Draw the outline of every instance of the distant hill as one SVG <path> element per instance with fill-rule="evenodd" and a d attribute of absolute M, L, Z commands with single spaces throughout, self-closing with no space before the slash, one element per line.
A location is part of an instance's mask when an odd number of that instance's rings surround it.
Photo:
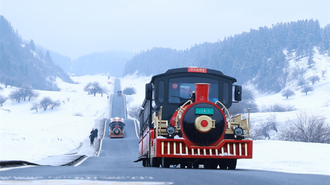
<path fill-rule="evenodd" d="M 115 77 L 122 77 L 124 69 L 126 62 L 134 56 L 134 53 L 122 51 L 113 51 L 93 53 L 86 55 L 80 57 L 74 60 L 67 56 L 62 55 L 59 53 L 46 49 L 41 46 L 37 45 L 36 48 L 44 53 L 49 51 L 50 55 L 54 62 L 56 64 L 62 68 L 67 74 L 73 74 L 78 76 L 87 75 L 104 74 L 108 74 Z"/>
<path fill-rule="evenodd" d="M 51 57 L 56 65 L 60 66 L 67 74 L 78 76 L 88 75 L 103 74 L 107 74 L 111 76 L 118 77 L 122 77 L 125 65 L 127 61 L 131 59 L 134 55 L 134 53 L 122 51 L 118 51 L 102 52 L 88 54 L 73 60 L 69 57 L 60 54 L 42 47 L 43 46 L 36 46 L 39 50 L 44 52 L 49 51 Z"/>
<path fill-rule="evenodd" d="M 286 23 L 278 23 L 270 28 L 266 27 L 261 27 L 257 30 L 252 29 L 248 32 L 228 37 L 221 41 L 210 43 L 197 44 L 188 50 L 176 50 L 168 48 L 154 48 L 150 50 L 140 52 L 127 62 L 124 71 L 124 75 L 136 73 L 143 75 L 152 75 L 162 73 L 171 68 L 195 66 L 209 68 L 219 70 L 225 74 L 235 77 L 240 84 L 251 82 L 260 90 L 268 92 L 270 91 L 279 92 L 286 84 L 288 61 L 294 56 L 298 59 L 304 57 L 308 57 L 310 62 L 309 65 L 313 65 L 314 48 L 315 48 L 322 54 L 326 55 L 330 50 L 330 24 L 321 29 L 318 20 L 299 20 L 301 21 Z"/>
<path fill-rule="evenodd" d="M 35 45 L 32 39 L 28 44 L 24 44 L 20 36 L 14 30 L 11 25 L 4 17 L 0 15 L 0 82 L 5 84 L 6 86 L 9 85 L 20 87 L 22 86 L 29 87 L 29 86 L 35 89 L 46 90 L 59 90 L 55 83 L 56 76 L 60 78 L 66 82 L 72 83 L 72 80 L 70 78 L 59 66 L 55 65 L 51 57 L 50 56 L 49 52 L 43 53 L 35 49 Z"/>
<path fill-rule="evenodd" d="M 124 67 L 127 61 L 133 57 L 134 53 L 127 52 L 121 51 L 114 51 L 110 52 L 106 52 L 94 53 L 80 57 L 75 60 L 72 61 L 69 72 L 79 76 L 90 74 L 89 75 L 101 74 L 101 73 L 116 77 L 122 77 L 124 69 Z"/>

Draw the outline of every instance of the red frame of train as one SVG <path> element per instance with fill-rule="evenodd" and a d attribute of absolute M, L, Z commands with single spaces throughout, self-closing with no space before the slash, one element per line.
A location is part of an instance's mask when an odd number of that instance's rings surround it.
<path fill-rule="evenodd" d="M 124 119 L 122 118 L 117 117 L 113 118 L 110 118 L 109 129 L 109 137 L 112 138 L 123 138 L 125 136 L 124 131 L 124 125 L 125 127 Z"/>
<path fill-rule="evenodd" d="M 253 141 L 249 139 L 249 125 L 248 127 L 249 113 L 247 119 L 242 120 L 242 115 L 231 117 L 228 110 L 232 103 L 238 103 L 241 99 L 242 90 L 241 86 L 234 85 L 234 94 L 235 100 L 232 100 L 232 93 L 233 88 L 225 88 L 229 95 L 224 92 L 222 94 L 228 95 L 226 102 L 217 101 L 214 103 L 209 100 L 209 95 L 210 83 L 204 83 L 204 81 L 209 81 L 219 83 L 219 92 L 224 89 L 220 89 L 220 84 L 229 83 L 231 86 L 237 79 L 224 75 L 219 71 L 202 68 L 181 68 L 169 70 L 165 73 L 154 76 L 150 83 L 146 84 L 146 97 L 143 103 L 140 113 L 140 120 L 141 128 L 139 140 L 139 158 L 134 162 L 142 161 L 142 165 L 146 167 L 166 167 L 180 165 L 181 168 L 197 168 L 201 165 L 208 169 L 216 169 L 219 164 L 220 169 L 236 169 L 237 159 L 252 159 L 252 153 Z M 196 79 L 195 90 L 189 99 L 194 101 L 188 101 L 174 105 L 170 103 L 166 104 L 166 100 L 171 88 L 177 87 L 179 83 L 169 83 L 174 78 L 180 79 L 185 78 L 189 81 Z M 212 142 L 201 143 L 193 137 L 189 136 L 189 130 L 184 128 L 188 123 L 185 124 L 186 117 L 195 119 L 194 124 L 195 128 L 203 137 L 217 129 L 221 131 L 221 136 L 215 134 L 215 140 Z M 202 108 L 206 113 L 196 112 L 196 106 L 202 107 L 204 106 L 212 108 Z M 223 117 L 221 124 L 216 120 L 214 111 L 218 111 L 218 117 Z M 159 110 L 152 110 L 155 105 L 161 105 Z M 195 114 L 191 114 L 191 110 L 195 109 Z M 225 99 L 219 94 L 218 99 Z M 165 84 L 160 87 L 159 82 Z M 208 110 L 213 110 L 213 112 L 207 113 Z M 161 95 L 162 90 L 165 95 Z M 210 81 L 204 79 L 210 78 Z M 165 109 L 168 109 L 166 115 Z M 172 111 L 173 114 L 167 113 Z M 159 104 L 159 100 L 163 102 Z M 185 90 L 180 89 L 180 92 Z"/>

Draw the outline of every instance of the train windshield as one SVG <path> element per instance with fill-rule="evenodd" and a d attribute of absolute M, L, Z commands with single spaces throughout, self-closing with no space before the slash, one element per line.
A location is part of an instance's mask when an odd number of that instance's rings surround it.
<path fill-rule="evenodd" d="M 219 86 L 219 82 L 216 80 L 207 78 L 195 77 L 181 77 L 179 78 L 173 78 L 169 80 L 169 100 L 168 98 L 169 103 L 182 103 L 186 101 L 190 98 L 192 91 L 195 91 L 195 83 L 210 83 L 209 96 L 209 101 L 210 101 L 214 102 L 218 100 L 219 92 L 218 93 Z"/>
<path fill-rule="evenodd" d="M 126 125 L 124 123 L 120 122 L 112 122 L 108 125 L 112 128 L 115 128 L 116 126 L 120 128 L 122 128 Z"/>

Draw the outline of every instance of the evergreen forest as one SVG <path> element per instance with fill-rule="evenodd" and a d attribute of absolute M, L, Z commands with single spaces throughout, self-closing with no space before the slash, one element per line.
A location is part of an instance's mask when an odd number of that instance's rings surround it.
<path fill-rule="evenodd" d="M 162 73 L 171 68 L 195 66 L 214 69 L 222 71 L 224 74 L 232 76 L 236 78 L 239 84 L 251 82 L 260 90 L 270 92 L 278 92 L 285 86 L 287 75 L 286 67 L 288 66 L 288 56 L 293 55 L 296 57 L 309 57 L 309 64 L 313 66 L 313 55 L 316 49 L 323 54 L 330 52 L 330 24 L 321 29 L 318 20 L 310 20 L 300 20 L 295 22 L 285 23 L 278 23 L 270 28 L 266 27 L 261 27 L 257 30 L 252 29 L 248 32 L 228 37 L 213 43 L 207 43 L 197 44 L 186 50 L 178 50 L 167 48 L 155 48 L 141 52 L 128 61 L 124 70 L 124 75 L 133 74 L 135 73 L 147 76 Z"/>

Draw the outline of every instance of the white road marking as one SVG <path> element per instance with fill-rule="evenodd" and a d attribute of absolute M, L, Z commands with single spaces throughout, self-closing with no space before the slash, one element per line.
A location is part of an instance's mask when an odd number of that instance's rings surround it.
<path fill-rule="evenodd" d="M 50 184 L 69 185 L 67 184 L 74 185 L 88 184 L 99 185 L 166 185 L 173 184 L 173 182 L 163 182 L 143 181 L 105 181 L 85 180 L 58 180 L 54 179 L 56 180 L 46 180 L 18 181 L 0 181 L 0 184 L 28 184 L 39 185 Z"/>
<path fill-rule="evenodd" d="M 1 168 L 0 171 L 6 171 L 15 169 L 26 168 L 31 167 L 35 167 L 38 165 L 26 165 L 28 166 L 23 166 L 13 167 L 5 168 Z"/>

